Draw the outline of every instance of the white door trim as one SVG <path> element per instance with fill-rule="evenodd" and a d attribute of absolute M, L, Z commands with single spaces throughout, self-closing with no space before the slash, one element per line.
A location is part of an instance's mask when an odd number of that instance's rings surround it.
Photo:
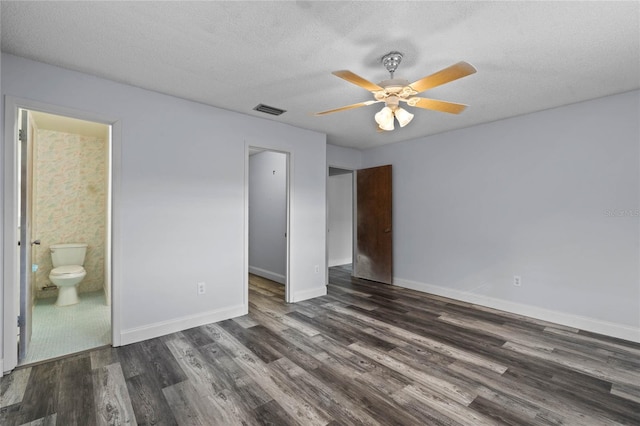
<path fill-rule="evenodd" d="M 326 172 L 326 179 L 327 181 L 325 193 L 326 203 L 326 225 L 325 227 L 327 235 L 325 246 L 325 257 L 326 285 L 330 284 L 329 283 L 329 231 L 328 227 L 329 221 L 329 209 L 332 207 L 329 205 L 328 190 L 328 184 L 330 176 L 330 170 L 331 168 L 349 171 L 352 176 L 352 184 L 351 182 L 352 190 L 352 264 L 353 272 L 355 272 L 355 263 L 354 259 L 356 252 L 357 237 L 356 223 L 357 211 L 356 198 L 357 194 L 356 189 L 356 174 L 358 169 L 354 169 L 350 167 L 327 165 Z"/>
<path fill-rule="evenodd" d="M 285 302 L 292 303 L 294 292 L 292 288 L 293 284 L 290 279 L 290 262 L 291 228 L 290 224 L 292 215 L 291 213 L 292 203 L 292 193 L 291 189 L 292 185 L 293 155 L 292 152 L 252 143 L 245 141 L 245 174 L 244 178 L 245 182 L 244 189 L 244 251 L 243 302 L 248 310 L 249 302 L 248 298 L 249 290 L 248 278 L 249 270 L 249 155 L 251 147 L 267 151 L 280 153 L 286 155 L 286 236 L 287 234 L 286 243 L 285 287 Z"/>
<path fill-rule="evenodd" d="M 121 249 L 122 245 L 121 220 L 121 172 L 122 158 L 121 124 L 119 120 L 88 112 L 5 95 L 4 140 L 4 187 L 3 208 L 4 214 L 2 263 L 4 272 L 2 277 L 3 287 L 1 304 L 3 309 L 2 324 L 2 368 L 0 372 L 10 371 L 17 366 L 17 307 L 16 298 L 19 294 L 17 284 L 19 277 L 17 253 L 18 235 L 17 210 L 19 191 L 17 187 L 17 152 L 16 138 L 18 131 L 18 109 L 24 109 L 43 112 L 111 125 L 111 188 L 112 200 L 111 221 L 112 225 L 111 240 L 112 257 L 111 308 L 112 346 L 120 346 L 121 342 Z"/>

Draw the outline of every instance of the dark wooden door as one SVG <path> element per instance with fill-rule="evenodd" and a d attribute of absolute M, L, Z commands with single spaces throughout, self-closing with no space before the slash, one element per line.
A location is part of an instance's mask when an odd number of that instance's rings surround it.
<path fill-rule="evenodd" d="M 357 232 L 354 262 L 354 276 L 392 285 L 392 165 L 356 170 L 357 194 Z"/>

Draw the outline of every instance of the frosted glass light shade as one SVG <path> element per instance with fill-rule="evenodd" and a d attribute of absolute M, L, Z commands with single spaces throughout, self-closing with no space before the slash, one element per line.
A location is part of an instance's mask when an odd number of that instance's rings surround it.
<path fill-rule="evenodd" d="M 414 116 L 414 115 L 405 110 L 401 108 L 397 108 L 395 112 L 395 116 L 399 123 L 401 127 L 403 127 L 410 123 Z"/>
<path fill-rule="evenodd" d="M 385 106 L 379 112 L 375 114 L 375 120 L 378 124 L 381 129 L 386 131 L 390 131 L 394 129 L 394 118 L 393 111 L 389 107 Z"/>

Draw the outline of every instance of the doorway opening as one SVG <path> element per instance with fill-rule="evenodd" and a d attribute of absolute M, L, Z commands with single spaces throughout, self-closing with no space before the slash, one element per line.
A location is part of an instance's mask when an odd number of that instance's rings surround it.
<path fill-rule="evenodd" d="M 353 246 L 354 235 L 353 230 L 354 216 L 353 212 L 354 208 L 353 197 L 354 192 L 353 185 L 353 170 L 329 167 L 329 174 L 327 186 L 328 218 L 327 222 L 328 226 L 327 251 L 328 267 L 339 267 L 351 272 L 352 268 L 354 247 Z"/>
<path fill-rule="evenodd" d="M 20 132 L 16 147 L 17 158 L 18 228 L 18 253 L 19 288 L 14 299 L 19 311 L 18 332 L 18 365 L 24 365 L 111 344 L 111 220 L 112 156 L 111 125 L 33 110 L 19 108 Z"/>
<path fill-rule="evenodd" d="M 265 298 L 273 298 L 286 302 L 290 301 L 289 272 L 289 153 L 249 146 L 248 161 L 248 228 L 248 303 L 260 303 Z"/>
<path fill-rule="evenodd" d="M 386 284 L 392 284 L 393 278 L 392 197 L 392 165 L 384 165 L 365 169 L 347 170 L 329 167 L 327 189 L 327 215 L 329 219 L 327 246 L 327 267 L 342 269 L 351 272 L 351 276 Z M 340 221 L 347 226 L 351 224 L 352 240 L 352 253 L 351 264 L 346 264 L 347 259 L 336 254 L 336 241 L 342 241 L 342 245 L 349 244 L 349 237 L 344 233 L 338 236 L 332 235 L 331 226 L 337 226 L 332 221 L 339 221 L 335 217 L 340 215 L 338 209 L 345 209 L 342 215 L 348 218 L 346 207 L 349 203 L 347 198 L 351 193 L 353 206 L 351 220 L 344 219 Z M 340 193 L 344 193 L 342 202 L 336 201 L 337 197 L 332 191 L 333 182 L 339 180 L 336 176 L 351 173 L 351 191 L 348 187 L 348 177 Z"/>

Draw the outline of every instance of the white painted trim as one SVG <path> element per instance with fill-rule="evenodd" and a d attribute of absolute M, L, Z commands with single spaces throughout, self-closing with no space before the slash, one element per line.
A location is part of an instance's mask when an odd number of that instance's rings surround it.
<path fill-rule="evenodd" d="M 352 209 L 353 207 L 352 216 L 352 231 L 353 235 L 352 239 L 353 243 L 352 252 L 352 276 L 357 277 L 358 275 L 358 264 L 357 260 L 358 250 L 358 244 L 357 229 L 358 225 L 357 220 L 358 216 L 357 203 L 358 192 L 357 181 L 357 176 L 358 170 L 354 170 L 352 174 Z M 392 245 L 393 243 L 393 229 L 392 231 Z M 393 221 L 392 224 L 393 227 Z"/>
<path fill-rule="evenodd" d="M 533 318 L 562 325 L 606 335 L 626 340 L 640 343 L 640 328 L 634 327 L 628 325 L 609 322 L 596 319 L 547 309 L 468 292 L 394 277 L 394 285 L 401 287 L 441 296 L 466 302 Z"/>
<path fill-rule="evenodd" d="M 260 268 L 252 266 L 248 266 L 249 273 L 257 275 L 282 284 L 286 284 L 286 279 L 285 275 L 280 274 Z"/>
<path fill-rule="evenodd" d="M 293 299 L 291 302 L 295 303 L 310 299 L 317 297 L 325 296 L 327 293 L 327 286 L 323 285 L 323 286 L 318 288 L 302 291 L 297 292 L 293 295 Z"/>
<path fill-rule="evenodd" d="M 285 277 L 284 281 L 285 289 L 285 302 L 290 303 L 294 302 L 293 295 L 295 283 L 290 280 L 291 274 L 290 270 L 291 244 L 291 232 L 292 228 L 291 223 L 293 215 L 293 199 L 294 195 L 293 186 L 294 181 L 292 177 L 294 172 L 294 156 L 292 152 L 269 147 L 268 144 L 259 143 L 255 143 L 245 140 L 245 158 L 244 213 L 245 224 L 244 237 L 244 252 L 245 256 L 244 263 L 244 290 L 243 301 L 248 307 L 248 295 L 249 291 L 248 276 L 250 266 L 248 265 L 249 259 L 249 159 L 250 150 L 253 148 L 284 154 L 286 155 L 286 236 L 286 254 Z"/>
<path fill-rule="evenodd" d="M 239 305 L 231 308 L 224 308 L 202 313 L 160 322 L 130 329 L 122 331 L 120 340 L 122 345 L 130 344 L 162 336 L 191 328 L 213 323 L 232 318 L 244 315 L 248 312 L 248 305 Z"/>
<path fill-rule="evenodd" d="M 329 267 L 331 266 L 329 262 L 329 230 L 328 226 L 329 222 L 329 190 L 328 192 L 329 186 L 328 184 L 330 175 L 329 174 L 330 166 L 327 165 L 325 171 L 326 175 L 325 176 L 325 225 L 324 223 L 325 238 L 325 286 L 329 286 Z"/>
<path fill-rule="evenodd" d="M 242 278 L 243 286 L 242 301 L 243 305 L 248 307 L 249 303 L 248 299 L 249 295 L 249 284 L 248 280 L 249 268 L 249 191 L 249 160 L 251 148 L 249 144 L 245 140 L 244 169 L 244 204 L 243 208 L 244 212 L 244 219 L 243 223 L 244 227 L 243 238 L 243 274 Z"/>
<path fill-rule="evenodd" d="M 117 119 L 85 111 L 5 95 L 5 115 L 4 150 L 5 160 L 3 176 L 4 182 L 3 213 L 4 211 L 3 237 L 4 243 L 2 265 L 4 269 L 2 303 L 3 310 L 2 331 L 3 367 L 10 371 L 17 367 L 17 351 L 9 348 L 17 348 L 16 322 L 17 316 L 15 300 L 17 287 L 10 283 L 16 283 L 19 277 L 17 251 L 17 213 L 16 208 L 18 201 L 16 158 L 16 138 L 18 126 L 18 109 L 24 109 L 44 112 L 112 125 L 111 147 L 112 151 L 112 285 L 112 301 L 111 305 L 112 315 L 112 346 L 120 346 L 121 322 L 120 284 L 122 280 L 120 273 L 122 240 L 121 225 L 121 176 L 122 152 L 121 123 Z"/>
<path fill-rule="evenodd" d="M 122 252 L 123 245 L 122 218 L 122 138 L 122 126 L 121 121 L 112 121 L 111 134 L 111 251 L 111 283 L 110 287 L 111 303 L 111 315 L 112 347 L 121 346 L 121 309 L 122 305 L 121 301 L 122 283 L 124 282 L 121 272 L 121 265 L 123 265 Z"/>
<path fill-rule="evenodd" d="M 3 363 L 3 359 L 1 357 L 0 360 L 0 378 L 3 377 L 4 373 Z"/>
<path fill-rule="evenodd" d="M 293 187 L 294 160 L 294 156 L 293 152 L 284 152 L 286 156 L 286 234 L 287 238 L 286 239 L 285 290 L 285 302 L 292 302 L 292 296 L 294 289 L 294 285 L 291 280 L 291 234 L 292 227 L 291 225 L 294 194 Z"/>
<path fill-rule="evenodd" d="M 4 140 L 4 185 L 3 208 L 4 217 L 3 226 L 3 239 L 4 243 L 3 250 L 3 297 L 2 301 L 3 311 L 2 325 L 3 337 L 3 367 L 10 371 L 17 366 L 18 361 L 16 328 L 18 314 L 15 301 L 17 288 L 16 284 L 19 276 L 17 269 L 18 258 L 17 241 L 17 207 L 18 203 L 17 178 L 16 138 L 18 126 L 18 100 L 5 95 Z"/>
<path fill-rule="evenodd" d="M 325 208 L 326 206 L 325 221 L 325 228 L 327 235 L 325 242 L 326 275 L 326 285 L 329 286 L 329 267 L 338 266 L 346 264 L 352 264 L 352 272 L 355 273 L 356 262 L 355 262 L 357 238 L 357 225 L 356 221 L 357 217 L 357 207 L 356 203 L 357 199 L 356 184 L 357 186 L 356 175 L 358 170 L 351 167 L 346 167 L 331 165 L 327 165 L 326 169 Z M 335 168 L 345 170 L 349 170 L 351 173 L 352 181 L 351 185 L 352 189 L 352 256 L 348 259 L 342 259 L 338 262 L 330 262 L 329 255 L 329 239 L 328 235 L 329 231 L 328 225 L 329 215 L 328 182 L 330 177 L 329 173 L 330 168 Z"/>

